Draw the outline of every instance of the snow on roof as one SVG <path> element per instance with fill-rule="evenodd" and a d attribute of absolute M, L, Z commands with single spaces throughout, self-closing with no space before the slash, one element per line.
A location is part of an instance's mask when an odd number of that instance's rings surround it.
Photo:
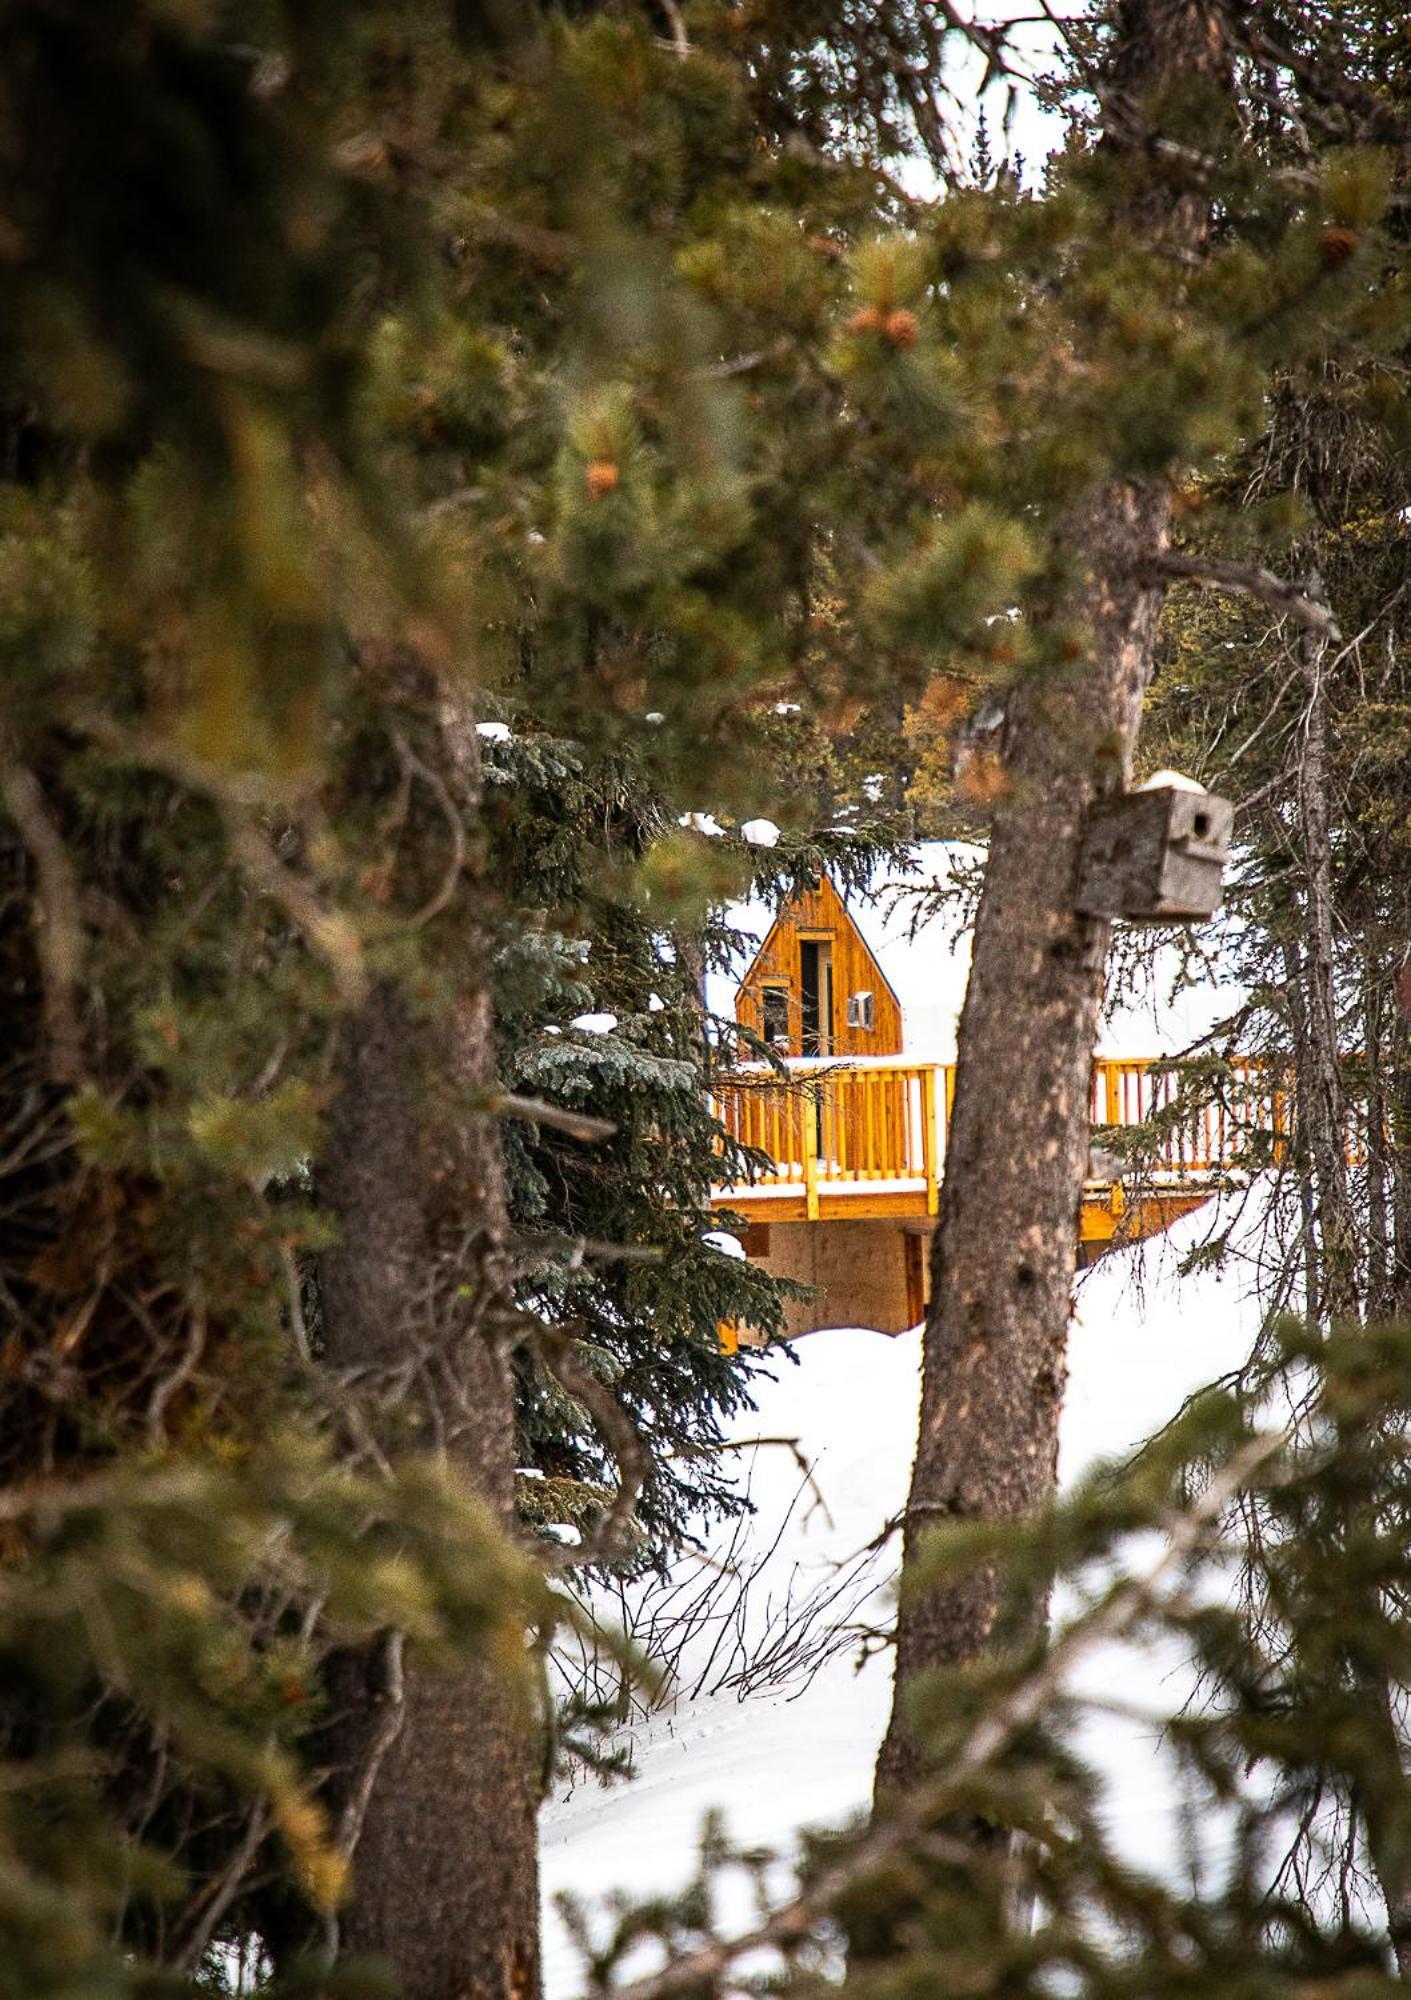
<path fill-rule="evenodd" d="M 954 1061 L 957 1028 L 970 962 L 969 933 L 963 920 L 968 899 L 961 894 L 961 877 L 983 858 L 983 850 L 972 843 L 929 841 L 914 847 L 915 871 L 909 874 L 890 864 L 878 865 L 866 894 L 852 893 L 843 900 L 902 1004 L 904 1053 L 921 1060 Z M 1115 1057 L 1171 1055 L 1185 1050 L 1236 1008 L 1242 996 L 1233 986 L 1212 977 L 1192 986 L 1181 986 L 1181 956 L 1165 944 L 1154 950 L 1141 994 L 1109 1007 L 1099 1037 L 1099 1054 Z M 708 1004 L 721 1015 L 730 1015 L 741 978 L 777 914 L 761 901 L 731 906 L 727 921 L 754 940 L 730 975 L 712 974 L 707 983 Z M 919 911 L 918 894 L 950 887 L 955 892 L 912 936 L 912 924 Z"/>

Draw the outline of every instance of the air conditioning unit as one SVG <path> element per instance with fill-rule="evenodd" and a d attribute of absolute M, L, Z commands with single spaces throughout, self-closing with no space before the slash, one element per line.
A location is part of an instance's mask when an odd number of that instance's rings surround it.
<path fill-rule="evenodd" d="M 848 996 L 846 1007 L 847 1025 L 851 1028 L 869 1032 L 875 1028 L 875 1007 L 874 994 L 870 991 L 859 991 Z"/>

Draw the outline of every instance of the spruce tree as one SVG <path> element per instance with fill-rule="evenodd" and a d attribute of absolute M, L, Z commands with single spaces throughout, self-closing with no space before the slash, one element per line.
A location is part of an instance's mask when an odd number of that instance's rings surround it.
<path fill-rule="evenodd" d="M 325 1953 L 353 1863 L 343 1940 L 390 1949 L 427 1995 L 454 1989 L 466 1968 L 533 1989 L 532 1881 L 521 1631 L 549 1612 L 534 1572 L 508 1540 L 512 1348 L 555 1344 L 511 1299 L 489 1122 L 500 1104 L 486 1009 L 496 901 L 477 886 L 476 690 L 516 675 L 540 729 L 571 729 L 594 758 L 660 712 L 663 786 L 706 783 L 717 810 L 767 805 L 749 747 L 817 655 L 823 579 L 854 622 L 836 686 L 862 661 L 861 585 L 882 558 L 837 527 L 908 548 L 927 489 L 881 433 L 932 403 L 938 365 L 895 296 L 885 326 L 846 330 L 854 283 L 894 289 L 885 257 L 855 279 L 851 249 L 893 199 L 856 139 L 889 146 L 927 97 L 901 55 L 934 45 L 924 12 L 812 16 L 803 71 L 736 47 L 727 11 L 684 50 L 654 16 L 385 8 L 262 15 L 236 43 L 220 18 L 131 1 L 87 16 L 34 0 L 7 10 L 4 429 L 6 1013 L 6 1469 L 23 1587 L 7 1602 L 4 1827 L 11 1957 L 27 1995 L 187 1978 L 219 1939 L 264 1940 L 285 1969 L 305 1943 Z M 496 1896 L 467 1902 L 486 1822 L 427 1806 L 450 1763 L 505 1820 Z M 710 888 L 714 863 L 669 815 L 639 874 L 654 895 Z M 816 95 L 848 46 L 864 56 L 850 103 Z M 511 1719 L 479 1679 L 499 1662 L 524 1707 Z M 445 1921 L 428 1925 L 422 1898 L 436 1879 Z"/>
<path fill-rule="evenodd" d="M 1053 1481 L 1078 1205 L 1089 1145 L 1089 1077 L 1111 925 L 1079 910 L 1078 879 L 1084 830 L 1093 801 L 1126 788 L 1152 668 L 1165 581 L 1180 567 L 1167 551 L 1176 485 L 1255 426 L 1273 367 L 1297 350 L 1316 368 L 1345 342 L 1392 338 L 1400 313 L 1393 234 L 1375 232 L 1384 201 L 1375 163 L 1346 159 L 1301 182 L 1259 179 L 1235 148 L 1235 70 L 1249 52 L 1226 9 L 1162 2 L 1114 7 L 1095 43 L 1101 126 L 1035 207 L 1059 217 L 1084 200 L 1106 215 L 1111 235 L 1097 264 L 1075 260 L 1024 304 L 1031 317 L 1063 299 L 1073 315 L 1052 343 L 1082 386 L 1069 431 L 1043 432 L 1053 487 L 1044 556 L 1035 548 L 1025 625 L 1004 644 L 1026 644 L 1025 673 L 1008 676 L 988 864 L 960 1033 L 956 1095 L 935 1249 L 920 1444 L 908 1515 L 908 1561 L 915 1565 L 936 1517 L 1011 1518 L 1041 1504 Z M 907 1722 L 911 1682 L 942 1661 L 973 1659 L 1042 1607 L 1005 1601 L 981 1570 L 956 1594 L 904 1590 L 898 1621 L 898 1696 L 878 1766 L 878 1802 L 918 1780 L 920 1751 Z M 1375 303 L 1342 285 L 1359 253 Z M 1259 576 L 1227 564 L 1224 581 L 1259 589 Z M 1310 283 L 1324 301 L 1329 319 L 1307 313 Z M 1100 380 L 1108 400 L 1102 409 L 1086 398 Z"/>

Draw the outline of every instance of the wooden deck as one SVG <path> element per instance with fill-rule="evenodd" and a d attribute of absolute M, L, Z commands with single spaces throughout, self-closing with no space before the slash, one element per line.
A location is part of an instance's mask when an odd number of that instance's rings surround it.
<path fill-rule="evenodd" d="M 884 1059 L 789 1059 L 786 1078 L 762 1064 L 739 1070 L 718 1082 L 712 1106 L 730 1137 L 756 1156 L 753 1179 L 713 1189 L 713 1203 L 757 1222 L 776 1222 L 918 1218 L 936 1214 L 954 1086 L 954 1065 Z M 1081 1239 L 1094 1253 L 1112 1242 L 1150 1236 L 1205 1200 L 1219 1185 L 1276 1157 L 1288 1132 L 1288 1097 L 1260 1062 L 1243 1058 L 1230 1065 L 1216 1101 L 1190 1108 L 1181 1103 L 1179 1071 L 1157 1059 L 1102 1059 L 1094 1064 L 1092 1110 L 1097 1171 L 1084 1190 Z M 1104 1127 L 1120 1140 L 1120 1128 L 1151 1123 L 1159 1134 L 1154 1148 L 1127 1169 L 1102 1161 Z"/>

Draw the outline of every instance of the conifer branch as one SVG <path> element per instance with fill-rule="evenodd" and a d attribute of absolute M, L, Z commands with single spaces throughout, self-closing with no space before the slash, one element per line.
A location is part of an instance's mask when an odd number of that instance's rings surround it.
<path fill-rule="evenodd" d="M 203 1899 L 199 1897 L 190 1914 L 191 1927 L 172 1960 L 173 1970 L 179 1973 L 195 1971 L 222 1918 L 241 1887 L 272 1824 L 272 1814 L 268 1803 L 261 1799 L 251 1807 L 243 1835 L 220 1874 L 209 1886 Z"/>
<path fill-rule="evenodd" d="M 1335 69 L 1318 54 L 1304 53 L 1273 37 L 1265 26 L 1248 19 L 1237 31 L 1250 53 L 1277 69 L 1287 71 L 1305 94 L 1306 100 L 1323 113 L 1338 110 L 1354 123 L 1354 138 L 1399 147 L 1411 146 L 1411 129 L 1385 96 L 1361 83 L 1344 68 Z"/>
<path fill-rule="evenodd" d="M 285 865 L 252 819 L 216 793 L 232 856 L 252 885 L 278 903 L 309 945 L 326 961 L 344 1003 L 356 1008 L 366 995 L 366 980 L 360 941 L 352 921 L 345 913 L 329 908 L 304 879 Z"/>
<path fill-rule="evenodd" d="M 412 929 L 420 929 L 448 906 L 454 895 L 466 862 L 468 847 L 463 820 L 456 809 L 447 787 L 438 774 L 413 752 L 401 730 L 393 728 L 390 735 L 406 776 L 419 776 L 437 800 L 450 831 L 452 851 L 440 885 L 408 921 Z"/>
<path fill-rule="evenodd" d="M 651 1464 L 649 1451 L 635 1424 L 611 1389 L 582 1362 L 572 1333 L 534 1321 L 531 1338 L 545 1365 L 561 1387 L 586 1408 L 617 1460 L 620 1481 L 595 1534 L 567 1552 L 566 1559 L 576 1566 L 610 1560 L 631 1552 L 626 1546 L 626 1532 Z"/>
<path fill-rule="evenodd" d="M 344 1807 L 339 1820 L 336 1843 L 340 1853 L 349 1860 L 355 1852 L 378 1774 L 386 1756 L 402 1733 L 405 1717 L 404 1634 L 395 1628 L 384 1634 L 379 1650 L 382 1683 L 376 1693 L 377 1723 L 353 1790 Z"/>
<path fill-rule="evenodd" d="M 1282 614 L 1292 616 L 1305 629 L 1333 642 L 1340 642 L 1342 635 L 1331 608 L 1260 565 L 1240 563 L 1212 557 L 1192 557 L 1166 552 L 1152 558 L 1148 567 L 1154 577 L 1174 581 L 1189 581 L 1226 592 L 1250 595 Z"/>
<path fill-rule="evenodd" d="M 496 1092 L 486 1107 L 491 1113 L 558 1130 L 585 1143 L 603 1142 L 615 1136 L 618 1128 L 612 1121 L 515 1093 Z"/>
<path fill-rule="evenodd" d="M 174 782 L 209 799 L 220 815 L 231 857 L 250 883 L 279 904 L 309 946 L 326 962 L 344 1004 L 355 1008 L 365 997 L 367 985 L 361 940 L 350 916 L 328 904 L 308 881 L 285 864 L 251 815 L 265 799 L 258 782 L 219 769 L 165 741 L 129 733 L 100 712 L 81 717 L 81 726 L 107 749 L 124 760 L 160 771 Z"/>
<path fill-rule="evenodd" d="M 658 0 L 672 33 L 667 44 L 680 59 L 685 60 L 691 55 L 692 50 L 684 19 L 674 0 Z"/>
<path fill-rule="evenodd" d="M 1071 1624 L 1033 1669 L 992 1708 L 977 1719 L 941 1774 L 915 1790 L 885 1817 L 879 1817 L 847 1857 L 823 1871 L 796 1896 L 732 1939 L 715 1939 L 670 1961 L 661 1971 L 619 1988 L 619 2000 L 677 2000 L 677 1996 L 718 1990 L 719 1982 L 740 1959 L 757 1952 L 795 1947 L 828 1921 L 839 1899 L 907 1852 L 936 1840 L 935 1822 L 953 1808 L 957 1793 L 1039 1719 L 1074 1666 L 1095 1648 L 1123 1637 L 1154 1607 L 1161 1582 L 1204 1542 L 1229 1503 L 1246 1488 L 1258 1470 L 1286 1446 L 1289 1434 L 1281 1430 L 1251 1439 L 1212 1478 L 1190 1508 L 1168 1523 L 1166 1548 L 1145 1574 L 1121 1582 L 1092 1612 Z"/>

